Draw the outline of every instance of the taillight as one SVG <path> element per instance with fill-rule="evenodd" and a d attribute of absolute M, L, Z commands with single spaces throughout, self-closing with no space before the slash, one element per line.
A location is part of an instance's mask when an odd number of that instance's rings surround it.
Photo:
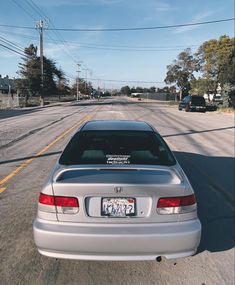
<path fill-rule="evenodd" d="M 57 213 L 63 213 L 72 214 L 77 213 L 79 208 L 79 204 L 78 199 L 74 197 L 60 196 L 54 196 L 41 193 L 40 194 L 39 199 L 39 203 L 45 206 L 52 206 L 56 207 Z M 51 207 L 45 208 L 46 207 L 42 208 L 41 206 L 41 210 L 43 210 L 47 212 L 51 212 Z"/>
<path fill-rule="evenodd" d="M 191 212 L 196 210 L 196 199 L 194 194 L 190 195 L 177 197 L 164 197 L 159 199 L 157 205 L 157 212 L 160 214 L 179 214 Z"/>
<path fill-rule="evenodd" d="M 46 205 L 55 206 L 54 196 L 47 195 L 42 193 L 40 193 L 39 199 L 39 203 Z"/>
<path fill-rule="evenodd" d="M 58 196 L 56 197 L 55 198 L 55 205 L 59 207 L 59 206 L 62 207 L 79 207 L 78 201 L 77 198 L 69 197 L 62 197 Z"/>

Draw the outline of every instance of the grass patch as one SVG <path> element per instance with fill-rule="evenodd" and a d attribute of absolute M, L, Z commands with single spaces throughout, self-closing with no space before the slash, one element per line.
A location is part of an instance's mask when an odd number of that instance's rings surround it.
<path fill-rule="evenodd" d="M 235 108 L 231 107 L 221 107 L 218 109 L 218 113 L 226 113 L 235 114 Z"/>

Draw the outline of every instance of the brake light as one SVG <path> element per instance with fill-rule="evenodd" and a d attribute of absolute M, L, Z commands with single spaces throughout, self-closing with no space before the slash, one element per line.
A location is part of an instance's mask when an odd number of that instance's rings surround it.
<path fill-rule="evenodd" d="M 194 194 L 190 195 L 177 197 L 168 197 L 160 198 L 158 201 L 157 206 L 157 210 L 159 214 L 175 214 L 191 212 L 196 210 L 196 199 Z"/>
<path fill-rule="evenodd" d="M 175 207 L 179 207 L 180 205 L 180 198 L 160 198 L 158 201 L 157 208 Z"/>
<path fill-rule="evenodd" d="M 44 205 L 45 206 L 55 206 L 57 210 L 57 213 L 69 213 L 69 214 L 73 213 L 77 213 L 79 208 L 79 203 L 78 199 L 74 197 L 60 196 L 54 196 L 41 193 L 40 194 L 39 199 L 39 203 Z M 41 208 L 42 211 L 51 212 L 51 207 L 48 208 L 48 209 L 44 207 L 45 208 Z"/>
<path fill-rule="evenodd" d="M 61 197 L 57 196 L 59 197 L 55 197 L 55 202 L 56 206 L 65 207 L 79 207 L 78 201 L 77 198 L 69 197 Z"/>
<path fill-rule="evenodd" d="M 39 199 L 39 203 L 46 205 L 55 206 L 54 196 L 47 195 L 42 193 L 40 193 Z"/>

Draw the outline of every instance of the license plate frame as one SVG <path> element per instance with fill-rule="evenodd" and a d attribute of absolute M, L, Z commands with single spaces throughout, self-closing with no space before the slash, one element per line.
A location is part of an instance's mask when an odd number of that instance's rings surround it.
<path fill-rule="evenodd" d="M 130 197 L 102 197 L 101 200 L 101 216 L 105 217 L 120 218 L 124 218 L 136 216 L 136 198 Z"/>

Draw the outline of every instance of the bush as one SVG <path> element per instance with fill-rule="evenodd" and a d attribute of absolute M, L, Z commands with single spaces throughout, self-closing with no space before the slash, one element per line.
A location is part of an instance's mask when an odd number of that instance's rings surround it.
<path fill-rule="evenodd" d="M 235 108 L 235 86 L 232 85 L 228 83 L 225 83 L 222 89 L 223 104 L 222 107 L 229 108 L 227 107 L 231 107 Z"/>

